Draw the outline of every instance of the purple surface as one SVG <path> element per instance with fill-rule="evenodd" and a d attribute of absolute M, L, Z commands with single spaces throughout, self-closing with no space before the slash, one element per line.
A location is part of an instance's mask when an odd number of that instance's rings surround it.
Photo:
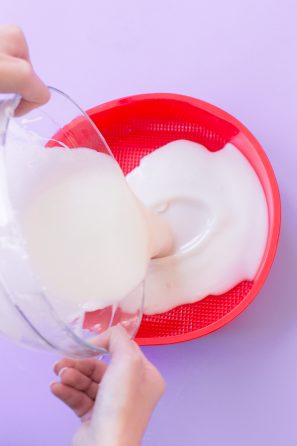
<path fill-rule="evenodd" d="M 280 445 L 293 446 L 297 445 L 297 300 L 295 283 L 297 266 L 297 214 L 296 185 L 297 153 L 296 149 L 297 131 L 297 67 L 296 60 L 297 38 L 297 0 L 207 0 L 149 0 L 67 1 L 1 0 L 1 22 L 19 23 L 27 34 L 35 67 L 46 82 L 68 92 L 85 108 L 113 98 L 143 92 L 168 91 L 192 95 L 220 106 L 243 121 L 262 143 L 275 169 L 282 193 L 283 211 L 283 229 L 278 255 L 270 277 L 260 295 L 246 312 L 224 329 L 206 338 L 181 345 L 145 349 L 146 354 L 162 371 L 168 383 L 167 393 L 155 413 L 143 443 L 147 446 L 169 445 L 174 446 L 213 445 L 244 446 Z M 1 340 L 2 365 L 0 374 L 1 416 L 0 444 L 4 446 L 65 446 L 70 444 L 71 436 L 78 423 L 70 411 L 50 395 L 47 384 L 52 380 L 51 366 L 55 355 L 28 351 Z"/>

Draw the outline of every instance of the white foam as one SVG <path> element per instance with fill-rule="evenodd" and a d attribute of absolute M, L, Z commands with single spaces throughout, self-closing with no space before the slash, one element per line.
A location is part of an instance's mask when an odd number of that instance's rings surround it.
<path fill-rule="evenodd" d="M 174 255 L 152 261 L 145 282 L 145 314 L 151 314 L 163 312 L 182 304 L 200 300 L 209 295 L 219 295 L 228 291 L 243 280 L 253 280 L 261 263 L 266 245 L 268 226 L 268 213 L 266 199 L 260 182 L 253 168 L 239 150 L 231 144 L 227 144 L 222 150 L 212 153 L 202 146 L 193 142 L 181 140 L 173 142 L 157 150 L 143 158 L 139 166 L 130 173 L 127 178 L 129 185 L 141 201 L 148 207 L 159 211 L 172 228 L 176 243 Z"/>

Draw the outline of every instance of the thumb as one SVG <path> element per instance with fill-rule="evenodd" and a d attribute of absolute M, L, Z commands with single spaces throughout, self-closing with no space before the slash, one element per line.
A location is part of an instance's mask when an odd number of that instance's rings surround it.
<path fill-rule="evenodd" d="M 120 357 L 126 356 L 134 353 L 138 348 L 134 342 L 132 341 L 124 328 L 119 325 L 111 328 L 110 335 L 108 345 L 108 349 L 112 359 L 112 361 Z"/>

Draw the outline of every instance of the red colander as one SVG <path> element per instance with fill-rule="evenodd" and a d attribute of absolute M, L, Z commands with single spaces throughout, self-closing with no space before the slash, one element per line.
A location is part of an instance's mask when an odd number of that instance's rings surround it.
<path fill-rule="evenodd" d="M 206 335 L 222 327 L 236 317 L 249 305 L 259 292 L 267 277 L 275 256 L 280 230 L 281 210 L 278 186 L 272 167 L 262 147 L 252 134 L 237 120 L 222 110 L 210 104 L 190 97 L 174 94 L 145 94 L 120 99 L 95 107 L 88 111 L 89 115 L 104 136 L 115 157 L 126 175 L 138 165 L 141 158 L 156 149 L 174 140 L 185 139 L 202 144 L 210 151 L 217 151 L 223 148 L 226 143 L 231 141 L 248 160 L 256 172 L 262 184 L 266 197 L 269 215 L 269 225 L 267 245 L 263 259 L 254 281 L 244 281 L 223 295 L 217 296 L 210 296 L 196 303 L 179 306 L 165 313 L 144 317 L 136 337 L 137 342 L 141 345 L 153 345 L 175 343 L 189 340 Z"/>

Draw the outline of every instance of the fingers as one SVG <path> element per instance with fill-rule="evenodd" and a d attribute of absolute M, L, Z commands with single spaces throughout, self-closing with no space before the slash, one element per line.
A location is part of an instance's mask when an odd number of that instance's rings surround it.
<path fill-rule="evenodd" d="M 107 365 L 101 361 L 91 358 L 92 359 L 76 360 L 68 358 L 64 358 L 56 363 L 54 366 L 54 372 L 58 375 L 63 368 L 71 368 L 75 369 L 82 374 L 89 378 L 96 383 L 100 382 L 105 372 Z"/>
<path fill-rule="evenodd" d="M 58 376 L 63 369 L 68 369 L 66 368 L 74 369 L 78 372 L 96 383 L 99 383 L 105 373 L 107 366 L 104 362 L 96 360 L 94 358 L 79 360 L 68 358 L 63 358 L 54 365 L 54 371 Z M 135 342 L 131 341 L 125 330 L 121 326 L 111 328 L 108 341 L 108 348 L 114 362 L 119 357 L 125 358 L 129 360 L 131 356 L 135 357 L 136 356 L 143 358 L 143 354 Z M 74 375 L 79 379 L 77 374 Z M 67 384 L 70 385 L 69 381 Z M 72 385 L 74 385 L 73 381 Z"/>
<path fill-rule="evenodd" d="M 2 25 L 0 28 L 0 51 L 8 55 L 18 58 L 24 59 L 29 61 L 29 52 L 28 47 L 23 31 L 18 27 L 14 25 Z"/>
<path fill-rule="evenodd" d="M 78 390 L 60 383 L 52 383 L 51 386 L 51 390 L 54 395 L 61 400 L 67 405 L 75 412 L 78 417 L 83 417 L 88 412 L 92 409 L 94 402 L 89 396 L 82 392 Z"/>
<path fill-rule="evenodd" d="M 73 410 L 79 417 L 83 417 L 88 412 L 95 407 L 95 400 L 100 402 L 112 399 L 116 405 L 122 393 L 123 385 L 129 384 L 131 380 L 139 381 L 139 377 L 142 373 L 143 355 L 139 348 L 129 337 L 124 329 L 120 327 L 114 327 L 110 332 L 108 341 L 110 353 L 112 357 L 107 380 L 102 377 L 107 377 L 105 374 L 107 365 L 101 361 L 94 359 L 75 360 L 69 358 L 65 358 L 57 362 L 54 366 L 54 371 L 61 378 L 61 383 L 55 383 L 51 385 L 52 392 Z M 102 387 L 100 395 L 100 399 L 97 398 L 99 383 Z"/>
<path fill-rule="evenodd" d="M 76 360 L 69 358 L 63 358 L 55 363 L 53 367 L 53 370 L 56 375 L 59 375 L 60 371 L 64 368 L 69 367 L 75 367 Z"/>
<path fill-rule="evenodd" d="M 22 98 L 21 101 L 16 109 L 14 113 L 14 116 L 18 117 L 30 112 L 30 111 L 43 104 L 47 102 L 47 100 L 40 102 L 31 102 L 26 100 Z"/>
<path fill-rule="evenodd" d="M 36 74 L 33 69 L 29 56 L 29 52 L 26 40 L 21 29 L 15 26 L 9 25 L 4 26 L 0 26 L 0 91 L 3 93 L 16 93 L 23 97 L 16 111 L 16 115 L 19 116 L 42 104 L 46 103 L 50 97 L 50 92 L 46 86 Z"/>
<path fill-rule="evenodd" d="M 138 346 L 135 342 L 130 339 L 126 331 L 123 327 L 119 326 L 114 326 L 110 331 L 109 343 L 108 348 L 110 353 L 112 357 L 116 357 L 121 356 L 126 357 L 130 355 L 141 354 L 141 352 Z"/>
<path fill-rule="evenodd" d="M 83 391 L 87 391 L 88 389 L 91 385 L 93 381 L 88 377 L 77 370 L 73 368 L 63 368 L 59 373 L 62 383 L 68 386 L 76 388 L 78 390 Z"/>
<path fill-rule="evenodd" d="M 162 376 L 156 368 L 145 356 L 138 345 L 133 341 L 131 341 L 125 330 L 121 327 L 113 327 L 111 333 L 109 344 L 109 350 L 112 356 L 111 365 L 115 368 L 119 369 L 120 373 L 119 379 L 123 379 L 134 376 L 134 384 L 138 378 L 141 380 L 145 376 L 148 381 L 152 381 L 154 391 L 159 397 L 164 393 L 165 387 L 165 382 Z"/>
<path fill-rule="evenodd" d="M 64 358 L 56 363 L 54 366 L 54 372 L 61 378 L 61 383 L 54 383 L 51 385 L 51 389 L 54 395 L 60 399 L 66 404 L 80 417 L 85 416 L 93 407 L 98 391 L 98 384 L 101 380 L 105 372 L 107 366 L 102 362 L 95 359 L 76 360 L 69 358 Z"/>
<path fill-rule="evenodd" d="M 97 394 L 98 388 L 98 383 L 94 381 L 76 369 L 72 368 L 62 368 L 59 374 L 62 384 L 66 385 L 66 386 L 75 388 L 77 390 L 84 392 L 93 400 L 95 400 Z"/>
<path fill-rule="evenodd" d="M 25 102 L 20 108 L 21 112 L 27 109 L 30 102 L 31 106 L 34 106 L 44 104 L 49 100 L 50 94 L 48 89 L 35 73 L 31 65 L 28 61 L 22 59 L 18 59 L 11 56 L 0 54 L 0 91 L 3 93 L 14 93 L 19 94 L 23 98 Z"/>

